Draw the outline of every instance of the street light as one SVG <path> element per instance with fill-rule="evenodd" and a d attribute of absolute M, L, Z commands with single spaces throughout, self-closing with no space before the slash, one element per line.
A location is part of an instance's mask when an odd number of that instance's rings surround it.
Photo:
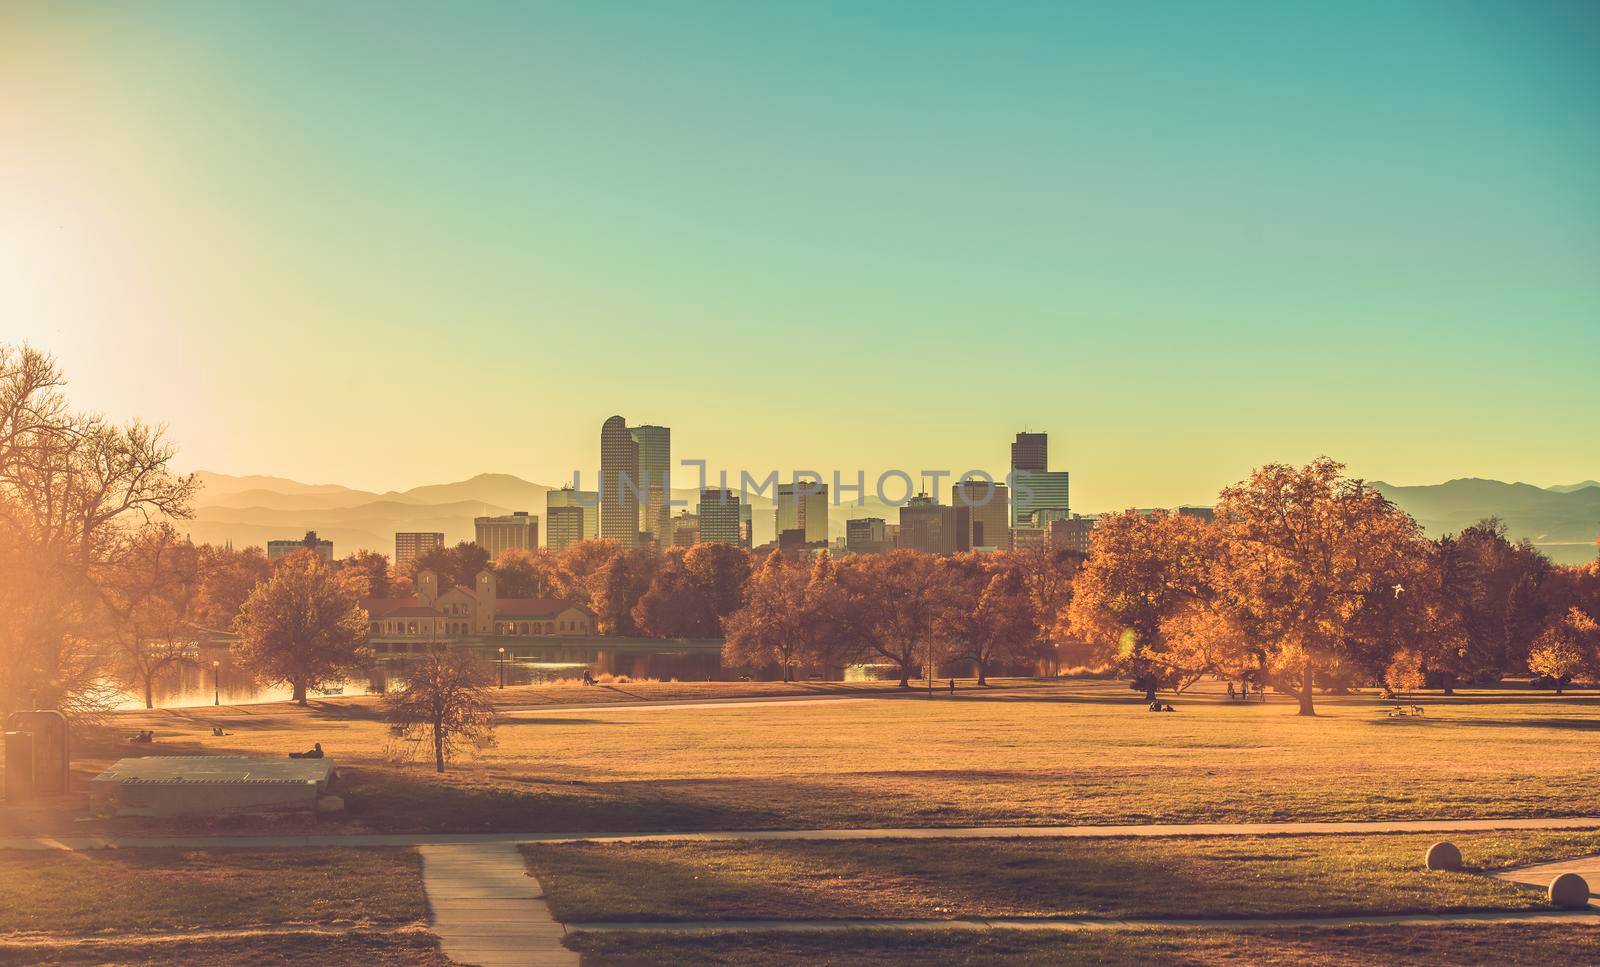
<path fill-rule="evenodd" d="M 499 654 L 499 686 L 502 690 L 505 686 L 505 653 L 506 649 L 503 645 L 498 648 Z"/>
<path fill-rule="evenodd" d="M 220 706 L 220 660 L 213 660 L 212 664 L 214 680 L 214 706 Z"/>

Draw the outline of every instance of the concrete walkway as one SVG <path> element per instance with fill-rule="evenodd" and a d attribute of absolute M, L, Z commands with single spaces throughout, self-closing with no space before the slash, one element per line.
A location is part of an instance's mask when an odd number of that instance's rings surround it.
<path fill-rule="evenodd" d="M 1494 877 L 1547 890 L 1554 879 L 1561 874 L 1569 872 L 1577 873 L 1588 883 L 1591 893 L 1590 909 L 1596 909 L 1595 891 L 1600 890 L 1600 854 L 1589 856 L 1512 868 L 1495 872 Z"/>
<path fill-rule="evenodd" d="M 483 843 L 466 845 L 421 845 L 423 887 L 430 907 L 432 927 L 440 939 L 443 952 L 457 962 L 485 967 L 578 967 L 579 956 L 562 945 L 565 929 L 552 918 L 539 882 L 527 873 L 521 852 L 511 843 Z"/>
<path fill-rule="evenodd" d="M 567 923 L 572 932 L 635 932 L 680 934 L 784 932 L 801 933 L 833 933 L 866 931 L 1021 930 L 1056 932 L 1129 929 L 1134 930 L 1185 928 L 1210 929 L 1268 929 L 1306 927 L 1479 924 L 1484 923 L 1600 924 L 1600 912 L 1592 911 L 1542 911 L 1313 917 L 1184 919 L 1008 918 L 812 920 L 723 920 L 719 921 Z"/>
<path fill-rule="evenodd" d="M 201 848 L 378 847 L 497 845 L 549 842 L 625 842 L 920 839 L 1065 838 L 1300 835 L 1533 830 L 1600 829 L 1600 816 L 1526 819 L 1404 820 L 1389 821 L 1035 826 L 852 828 L 838 829 L 727 830 L 625 833 L 509 833 L 459 834 L 441 833 L 387 834 L 381 833 L 274 835 L 17 836 L 0 838 L 0 849 L 57 850 L 170 847 Z"/>

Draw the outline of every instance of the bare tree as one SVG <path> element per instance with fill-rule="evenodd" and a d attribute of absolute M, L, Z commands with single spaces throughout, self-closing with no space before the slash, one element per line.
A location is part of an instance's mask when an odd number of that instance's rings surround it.
<path fill-rule="evenodd" d="M 494 745 L 495 716 L 490 688 L 490 677 L 485 664 L 466 652 L 435 652 L 416 661 L 407 669 L 405 687 L 387 694 L 385 704 L 391 735 L 419 746 L 425 742 L 431 743 L 436 772 L 443 773 L 447 763 L 464 748 L 482 749 Z"/>

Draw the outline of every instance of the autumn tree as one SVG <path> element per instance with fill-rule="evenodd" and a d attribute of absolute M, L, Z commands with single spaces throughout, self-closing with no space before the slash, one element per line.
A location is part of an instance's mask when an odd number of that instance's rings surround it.
<path fill-rule="evenodd" d="M 380 552 L 360 549 L 340 561 L 340 567 L 350 573 L 360 576 L 365 582 L 364 596 L 379 598 L 393 597 L 390 564 L 388 556 Z"/>
<path fill-rule="evenodd" d="M 633 608 L 634 623 L 644 634 L 656 637 L 714 637 L 720 634 L 723 618 L 740 608 L 744 584 L 750 572 L 749 554 L 732 545 L 705 543 L 686 548 L 671 548 L 664 554 L 648 589 Z"/>
<path fill-rule="evenodd" d="M 1008 552 L 991 556 L 996 564 L 1014 573 L 1021 583 L 1035 631 L 1035 651 L 1040 658 L 1048 658 L 1054 670 L 1058 665 L 1059 649 L 1064 642 L 1071 640 L 1070 627 L 1059 622 L 1071 600 L 1074 579 L 1084 560 L 1083 555 L 1039 541 Z"/>
<path fill-rule="evenodd" d="M 416 573 L 422 570 L 432 570 L 437 575 L 441 592 L 453 587 L 458 587 L 470 591 L 476 587 L 477 574 L 489 568 L 489 556 L 487 550 L 472 542 L 462 541 L 453 546 L 434 546 L 413 558 L 407 576 L 414 578 Z"/>
<path fill-rule="evenodd" d="M 1147 515 L 1132 511 L 1101 517 L 1092 532 L 1090 557 L 1075 577 L 1062 631 L 1095 644 L 1150 701 L 1158 688 L 1173 686 L 1180 678 L 1164 654 L 1169 647 L 1162 625 L 1193 606 L 1207 604 L 1213 596 L 1209 574 L 1216 554 L 1217 538 L 1215 526 L 1193 515 L 1158 513 Z"/>
<path fill-rule="evenodd" d="M 35 703 L 74 714 L 98 712 L 109 698 L 107 663 L 114 658 L 97 632 L 104 619 L 102 593 L 114 555 L 128 534 L 152 519 L 188 517 L 196 485 L 193 477 L 178 477 L 168 470 L 174 454 L 161 429 L 136 421 L 120 426 L 97 416 L 72 411 L 63 393 L 64 380 L 53 358 L 34 349 L 0 344 L 0 655 L 0 714 Z"/>
<path fill-rule="evenodd" d="M 1196 599 L 1161 620 L 1161 635 L 1165 648 L 1147 653 L 1146 660 L 1161 669 L 1161 677 L 1180 693 L 1207 676 L 1243 680 L 1259 667 L 1259 653 L 1252 645 L 1247 633 L 1233 617 L 1206 601 Z"/>
<path fill-rule="evenodd" d="M 428 653 L 407 665 L 403 686 L 385 695 L 384 708 L 392 736 L 419 746 L 426 742 L 432 750 L 436 772 L 443 773 L 448 762 L 464 749 L 484 749 L 494 744 L 495 713 L 490 687 L 492 680 L 486 664 L 464 650 Z"/>
<path fill-rule="evenodd" d="M 806 653 L 801 624 L 805 583 L 805 573 L 774 549 L 745 583 L 742 606 L 723 621 L 725 638 L 724 657 L 731 666 L 755 669 L 773 665 L 780 667 L 784 681 L 792 681 Z"/>
<path fill-rule="evenodd" d="M 160 674 L 196 661 L 197 642 L 190 616 L 199 584 L 199 551 L 185 538 L 180 537 L 169 524 L 151 524 L 125 537 L 110 558 L 102 588 L 106 634 L 115 641 L 121 654 L 119 664 L 134 688 L 141 690 L 146 708 L 153 708 L 154 682 Z"/>
<path fill-rule="evenodd" d="M 266 580 L 272 569 L 262 549 L 254 546 L 238 549 L 203 544 L 198 550 L 199 585 L 191 618 L 199 628 L 215 631 L 225 631 L 232 628 L 234 621 L 243 605 L 258 584 Z"/>
<path fill-rule="evenodd" d="M 1222 554 L 1214 571 L 1224 605 L 1263 648 L 1277 678 L 1298 693 L 1301 715 L 1315 715 L 1314 691 L 1319 678 L 1345 672 L 1363 632 L 1371 633 L 1368 610 L 1404 591 L 1404 581 L 1425 568 L 1426 553 L 1418 524 L 1363 481 L 1343 476 L 1344 466 L 1324 457 L 1302 468 L 1274 464 L 1259 468 L 1246 480 L 1221 492 L 1215 514 L 1223 533 Z"/>
<path fill-rule="evenodd" d="M 309 551 L 300 551 L 281 559 L 270 577 L 249 595 L 233 625 L 241 638 L 234 654 L 239 663 L 264 681 L 290 683 L 294 701 L 305 706 L 308 688 L 317 687 L 357 668 L 370 655 L 365 647 L 369 618 L 358 602 L 364 590 L 364 578 L 331 565 Z"/>
<path fill-rule="evenodd" d="M 1553 681 L 1558 696 L 1568 682 L 1579 679 L 1589 682 L 1600 682 L 1600 625 L 1586 612 L 1574 606 L 1563 617 L 1549 626 L 1535 642 L 1528 659 L 1529 670 Z"/>
<path fill-rule="evenodd" d="M 965 554 L 944 558 L 939 563 L 945 574 L 935 620 L 936 633 L 944 641 L 946 658 L 973 663 L 979 687 L 988 686 L 988 674 L 998 663 L 1019 661 L 1030 656 L 1039 637 L 1022 571 L 1002 566 L 980 554 Z"/>
<path fill-rule="evenodd" d="M 548 549 L 507 548 L 492 563 L 500 596 L 511 598 L 549 598 L 559 596 L 558 570 L 557 556 Z"/>
<path fill-rule="evenodd" d="M 922 664 L 935 664 L 937 639 L 934 626 L 942 593 L 941 576 L 932 555 L 908 549 L 898 549 L 879 554 L 862 555 L 851 559 L 849 567 L 838 570 L 845 591 L 848 633 L 869 651 L 895 665 L 901 688 L 908 688 L 910 679 Z"/>

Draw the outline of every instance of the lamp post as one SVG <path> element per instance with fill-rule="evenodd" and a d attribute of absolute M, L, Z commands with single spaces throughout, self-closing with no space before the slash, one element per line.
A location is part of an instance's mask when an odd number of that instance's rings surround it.
<path fill-rule="evenodd" d="M 214 684 L 214 706 L 220 706 L 220 660 L 213 660 L 212 664 Z"/>
<path fill-rule="evenodd" d="M 499 654 L 499 686 L 502 690 L 505 686 L 505 653 L 506 649 L 503 645 L 498 648 Z"/>

